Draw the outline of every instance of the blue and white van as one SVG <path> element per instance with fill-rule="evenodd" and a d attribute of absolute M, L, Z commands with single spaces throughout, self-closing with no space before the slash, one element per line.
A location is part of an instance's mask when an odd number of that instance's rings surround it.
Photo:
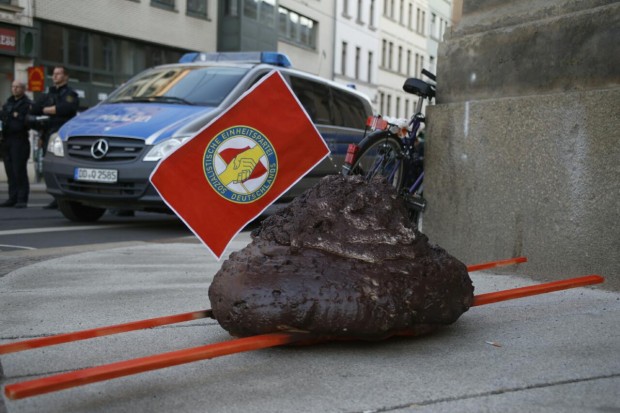
<path fill-rule="evenodd" d="M 108 208 L 165 212 L 170 212 L 149 181 L 149 176 L 159 160 L 201 129 L 236 100 L 261 77 L 275 69 L 280 71 L 288 82 L 329 146 L 333 156 L 327 158 L 280 199 L 288 200 L 298 195 L 325 175 L 339 173 L 348 144 L 361 141 L 366 118 L 372 114 L 371 104 L 366 96 L 354 90 L 324 79 L 290 68 L 290 62 L 285 55 L 272 52 L 192 53 L 183 56 L 179 63 L 154 67 L 137 75 L 113 92 L 106 100 L 73 118 L 51 137 L 43 164 L 44 176 L 48 192 L 57 199 L 60 210 L 66 218 L 75 221 L 94 221 L 100 218 Z"/>

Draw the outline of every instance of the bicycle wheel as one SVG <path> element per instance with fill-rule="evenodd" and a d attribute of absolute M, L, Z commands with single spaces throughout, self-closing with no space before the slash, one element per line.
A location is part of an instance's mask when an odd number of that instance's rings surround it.
<path fill-rule="evenodd" d="M 383 176 L 391 185 L 399 190 L 402 189 L 404 165 L 401 146 L 401 140 L 387 131 L 380 131 L 372 134 L 367 137 L 360 143 L 358 152 L 352 165 L 350 174 L 362 175 L 368 180 L 376 176 Z"/>

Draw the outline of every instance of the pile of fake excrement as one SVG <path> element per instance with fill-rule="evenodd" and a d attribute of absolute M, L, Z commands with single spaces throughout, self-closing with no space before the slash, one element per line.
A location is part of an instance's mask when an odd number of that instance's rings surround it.
<path fill-rule="evenodd" d="M 243 250 L 233 253 L 216 275 L 209 291 L 213 314 L 223 328 L 236 336 L 247 336 L 282 331 L 306 332 L 323 337 L 347 337 L 363 339 L 381 339 L 396 334 L 420 335 L 453 322 L 472 305 L 474 289 L 465 265 L 438 246 L 430 244 L 426 236 L 419 232 L 408 219 L 404 203 L 393 188 L 380 179 L 369 182 L 360 177 L 328 176 L 285 208 L 266 219 L 252 235 L 252 242 Z"/>

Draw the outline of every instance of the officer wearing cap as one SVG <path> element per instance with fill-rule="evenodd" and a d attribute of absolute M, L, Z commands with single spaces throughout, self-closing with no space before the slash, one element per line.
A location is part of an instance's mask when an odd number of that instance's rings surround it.
<path fill-rule="evenodd" d="M 43 149 L 44 155 L 47 151 L 47 147 L 51 135 L 62 127 L 62 125 L 76 115 L 79 107 L 79 98 L 76 92 L 72 88 L 68 86 L 69 75 L 67 69 L 62 66 L 56 66 L 53 71 L 52 78 L 54 85 L 50 87 L 47 94 L 43 96 L 33 104 L 31 114 L 38 116 L 49 116 L 49 118 L 45 123 L 43 128 L 40 132 L 40 139 L 39 144 Z M 44 208 L 54 209 L 58 207 L 55 200 Z"/>

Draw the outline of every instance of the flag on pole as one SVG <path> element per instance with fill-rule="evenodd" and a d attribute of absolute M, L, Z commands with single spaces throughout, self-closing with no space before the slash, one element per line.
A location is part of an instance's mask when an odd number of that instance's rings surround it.
<path fill-rule="evenodd" d="M 316 128 L 279 72 L 273 70 L 218 117 L 158 164 L 149 179 L 169 207 L 175 212 L 215 256 L 219 259 L 233 237 L 328 155 L 329 149 Z"/>

